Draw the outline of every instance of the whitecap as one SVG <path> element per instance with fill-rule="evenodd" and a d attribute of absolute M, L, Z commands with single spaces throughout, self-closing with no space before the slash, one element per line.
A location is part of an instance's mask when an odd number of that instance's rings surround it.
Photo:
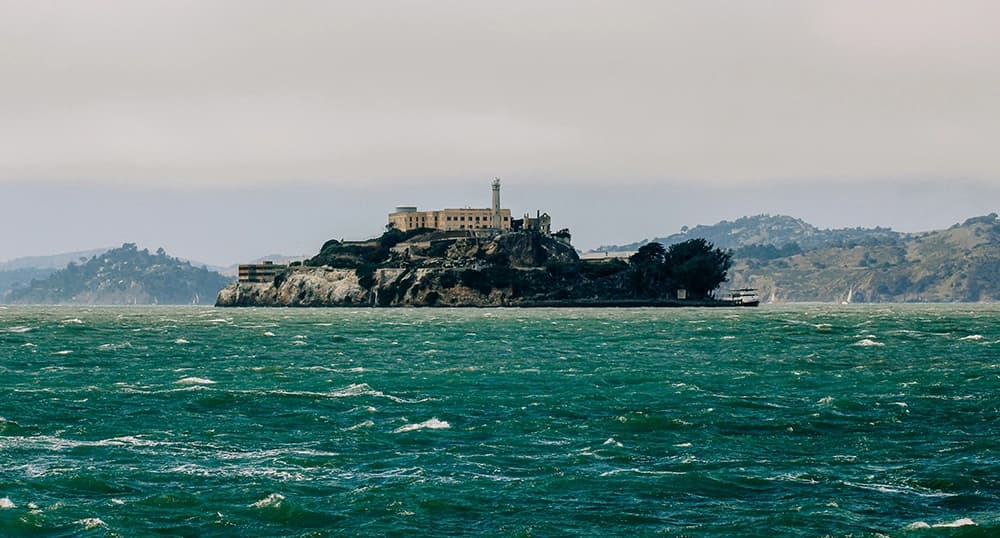
<path fill-rule="evenodd" d="M 867 347 L 881 347 L 885 345 L 884 343 L 874 341 L 868 338 L 866 338 L 853 344 L 854 346 Z"/>
<path fill-rule="evenodd" d="M 223 323 L 227 324 L 232 323 L 231 320 L 220 318 L 214 318 L 216 319 L 212 319 L 206 320 L 206 323 Z"/>
<path fill-rule="evenodd" d="M 54 352 L 53 355 L 68 355 L 73 353 L 73 351 L 71 350 L 62 350 L 60 351 Z"/>
<path fill-rule="evenodd" d="M 192 377 L 186 377 L 174 382 L 177 384 L 196 385 L 211 384 L 215 384 L 216 382 L 212 380 L 206 378 Z"/>
<path fill-rule="evenodd" d="M 978 334 L 975 334 L 967 336 L 959 339 L 962 341 L 978 341 L 983 339 L 984 338 L 982 335 Z"/>
<path fill-rule="evenodd" d="M 270 337 L 274 337 L 275 335 L 276 334 L 271 331 L 266 331 L 262 334 L 265 336 Z"/>
<path fill-rule="evenodd" d="M 295 335 L 291 338 L 294 340 L 301 340 L 306 339 L 308 338 L 304 335 Z"/>
<path fill-rule="evenodd" d="M 622 443 L 621 443 L 617 441 L 613 438 L 609 438 L 603 443 L 601 444 L 606 445 L 612 445 L 618 447 L 623 447 Z"/>
<path fill-rule="evenodd" d="M 24 344 L 23 343 L 22 347 L 33 348 L 38 347 L 34 344 L 29 342 Z"/>
<path fill-rule="evenodd" d="M 86 529 L 94 529 L 100 527 L 105 527 L 106 523 L 98 518 L 85 518 L 80 520 L 74 521 L 74 524 L 82 525 Z"/>
<path fill-rule="evenodd" d="M 22 326 L 15 326 L 7 328 L 5 332 L 12 333 L 25 333 L 34 330 L 32 327 Z"/>
<path fill-rule="evenodd" d="M 932 527 L 937 528 L 956 528 L 966 526 L 975 526 L 976 524 L 972 519 L 968 518 L 963 518 L 947 523 L 940 523 L 932 525 Z"/>
<path fill-rule="evenodd" d="M 110 503 L 114 505 L 124 505 L 125 501 L 116 498 L 112 498 L 111 500 L 110 498 Z"/>
<path fill-rule="evenodd" d="M 85 323 L 81 320 L 77 318 L 71 318 L 69 319 L 65 319 L 61 321 L 61 323 L 66 324 L 81 324 Z"/>
<path fill-rule="evenodd" d="M 281 505 L 281 501 L 283 501 L 286 497 L 278 493 L 273 493 L 265 497 L 250 505 L 250 507 L 255 508 L 278 507 Z"/>
<path fill-rule="evenodd" d="M 12 509 L 17 507 L 8 497 L 0 498 L 0 509 Z"/>
<path fill-rule="evenodd" d="M 436 418 L 432 418 L 428 420 L 420 423 L 407 424 L 396 429 L 393 433 L 400 433 L 424 429 L 447 429 L 451 427 L 448 422 L 439 420 Z"/>
<path fill-rule="evenodd" d="M 351 431 L 374 426 L 374 422 L 370 420 L 365 421 L 347 428 L 347 431 Z"/>
<path fill-rule="evenodd" d="M 178 338 L 174 340 L 175 345 L 176 344 L 186 344 L 190 343 L 189 341 L 183 338 Z"/>
<path fill-rule="evenodd" d="M 834 400 L 831 396 L 827 396 L 822 398 L 816 402 L 821 405 L 827 405 L 831 404 Z"/>

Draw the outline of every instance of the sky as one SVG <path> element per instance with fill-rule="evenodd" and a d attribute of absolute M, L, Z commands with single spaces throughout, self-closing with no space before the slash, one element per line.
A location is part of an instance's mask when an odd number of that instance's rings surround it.
<path fill-rule="evenodd" d="M 906 232 L 938 228 L 1000 208 L 1000 37 L 1000 4 L 992 1 L 851 0 L 691 1 L 382 1 L 18 1 L 0 0 L 0 240 L 0 259 L 134 243 L 220 266 L 273 253 L 312 255 L 327 238 L 362 238 L 379 234 L 394 205 L 416 205 L 426 209 L 489 205 L 491 179 L 502 177 L 504 205 L 517 215 L 541 209 L 552 214 L 555 227 L 569 227 L 579 248 L 627 242 L 750 214 L 790 214 L 822 227 L 886 226 Z"/>

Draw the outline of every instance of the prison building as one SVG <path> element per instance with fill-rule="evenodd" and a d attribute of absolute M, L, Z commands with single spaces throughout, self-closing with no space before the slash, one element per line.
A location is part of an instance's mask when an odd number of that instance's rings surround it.
<path fill-rule="evenodd" d="M 264 283 L 273 282 L 278 274 L 280 274 L 286 270 L 287 266 L 283 265 L 277 265 L 270 261 L 265 261 L 258 264 L 240 264 L 238 270 L 238 276 L 239 282 L 256 283 Z"/>

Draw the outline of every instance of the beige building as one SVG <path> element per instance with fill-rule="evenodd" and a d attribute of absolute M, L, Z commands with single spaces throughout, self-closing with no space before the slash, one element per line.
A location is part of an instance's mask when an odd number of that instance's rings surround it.
<path fill-rule="evenodd" d="M 264 283 L 273 282 L 278 274 L 284 272 L 288 267 L 284 265 L 277 265 L 270 261 L 264 261 L 263 263 L 257 264 L 240 264 L 238 268 L 238 282 Z"/>
<path fill-rule="evenodd" d="M 488 208 L 447 209 L 431 211 L 419 211 L 414 207 L 398 207 L 394 212 L 389 214 L 389 222 L 397 229 L 403 232 L 419 228 L 428 228 L 446 231 L 463 230 L 494 229 L 492 225 L 493 210 Z M 511 213 L 509 209 L 500 209 L 500 230 L 511 229 Z"/>
<path fill-rule="evenodd" d="M 496 178 L 492 184 L 492 208 L 479 208 L 447 209 L 431 211 L 418 211 L 416 207 L 397 207 L 395 211 L 388 215 L 389 223 L 396 229 L 404 232 L 419 228 L 427 228 L 444 231 L 465 230 L 510 230 L 512 222 L 510 209 L 500 209 L 500 181 Z"/>

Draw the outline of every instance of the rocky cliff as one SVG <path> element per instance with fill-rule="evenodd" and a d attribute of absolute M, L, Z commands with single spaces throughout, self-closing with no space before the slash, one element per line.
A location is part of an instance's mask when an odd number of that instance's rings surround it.
<path fill-rule="evenodd" d="M 568 243 L 534 232 L 508 233 L 489 238 L 423 230 L 415 233 L 390 232 L 377 239 L 359 242 L 328 241 L 318 255 L 303 265 L 290 267 L 272 283 L 232 283 L 218 294 L 217 306 L 497 306 L 523 303 L 530 300 L 548 300 L 564 298 L 559 269 L 564 266 L 575 266 L 580 263 L 576 252 Z"/>

